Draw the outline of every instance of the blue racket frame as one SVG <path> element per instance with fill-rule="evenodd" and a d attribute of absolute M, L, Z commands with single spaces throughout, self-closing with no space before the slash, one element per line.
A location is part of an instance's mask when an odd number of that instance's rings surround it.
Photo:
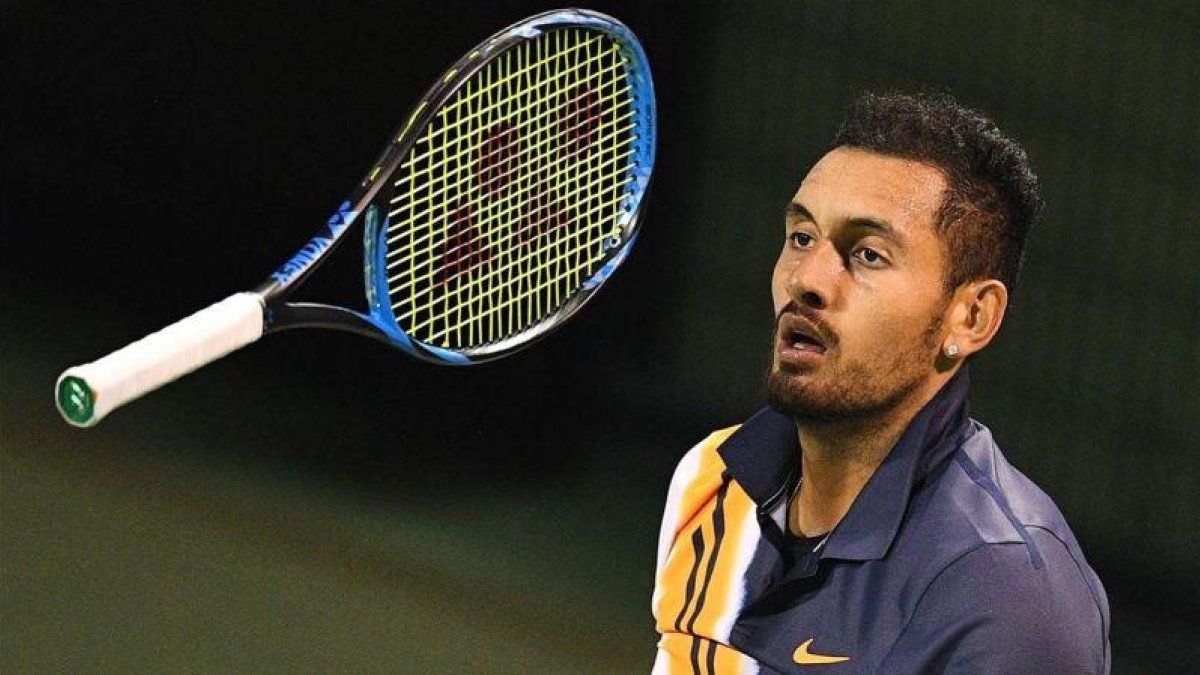
<path fill-rule="evenodd" d="M 499 358 L 530 345 L 545 337 L 583 306 L 624 261 L 635 242 L 653 171 L 657 132 L 656 108 L 652 77 L 644 50 L 632 32 L 615 18 L 591 10 L 567 9 L 536 15 L 500 31 L 459 60 L 429 89 L 403 124 L 392 134 L 393 139 L 350 197 L 340 205 L 321 231 L 255 290 L 264 298 L 264 333 L 299 327 L 321 327 L 348 331 L 375 338 L 429 362 L 448 365 L 468 365 Z M 400 327 L 391 307 L 385 263 L 388 220 L 386 208 L 379 206 L 390 198 L 389 179 L 441 105 L 495 56 L 519 43 L 555 30 L 577 27 L 599 30 L 612 36 L 626 60 L 634 110 L 633 159 L 618 226 L 621 236 L 610 243 L 604 263 L 561 308 L 543 320 L 508 338 L 483 346 L 459 350 L 441 348 L 415 340 Z M 284 302 L 287 295 L 312 273 L 345 238 L 348 230 L 361 217 L 364 222 L 364 272 L 367 309 L 365 313 L 327 304 Z"/>

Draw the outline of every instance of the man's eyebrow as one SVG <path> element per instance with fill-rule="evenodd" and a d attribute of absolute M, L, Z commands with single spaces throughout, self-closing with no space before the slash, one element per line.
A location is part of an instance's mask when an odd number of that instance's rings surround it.
<path fill-rule="evenodd" d="M 859 217 L 850 219 L 845 222 L 846 227 L 857 229 L 867 229 L 875 231 L 879 235 L 889 239 L 899 244 L 904 244 L 906 239 L 904 235 L 885 220 L 867 217 Z"/>
<path fill-rule="evenodd" d="M 865 229 L 870 230 L 901 245 L 906 244 L 906 236 L 885 220 L 866 216 L 847 219 L 843 224 L 846 228 L 857 229 Z M 816 222 L 810 211 L 801 203 L 792 200 L 785 208 L 785 214 L 787 222 Z"/>
<path fill-rule="evenodd" d="M 811 214 L 808 209 L 798 202 L 793 201 L 788 203 L 785 209 L 785 216 L 788 221 L 802 221 L 815 222 L 815 218 Z"/>

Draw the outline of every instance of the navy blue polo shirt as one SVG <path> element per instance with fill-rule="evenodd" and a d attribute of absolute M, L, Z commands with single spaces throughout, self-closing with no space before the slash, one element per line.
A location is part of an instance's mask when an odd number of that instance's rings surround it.
<path fill-rule="evenodd" d="M 1005 460 L 987 428 L 967 416 L 968 376 L 965 367 L 921 410 L 823 544 L 794 539 L 785 526 L 786 502 L 798 479 L 801 452 L 794 420 L 766 408 L 740 426 L 714 433 L 687 453 L 677 468 L 668 494 L 659 546 L 653 610 L 661 637 L 653 673 L 1050 673 L 1108 673 L 1110 668 L 1109 615 L 1106 593 L 1053 500 Z"/>

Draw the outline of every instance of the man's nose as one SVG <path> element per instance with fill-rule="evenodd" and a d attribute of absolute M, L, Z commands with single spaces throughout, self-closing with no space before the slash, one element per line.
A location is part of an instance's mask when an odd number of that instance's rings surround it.
<path fill-rule="evenodd" d="M 838 279 L 844 269 L 841 257 L 837 250 L 827 242 L 820 242 L 797 260 L 787 279 L 787 294 L 795 301 L 813 309 L 827 309 L 833 301 Z"/>

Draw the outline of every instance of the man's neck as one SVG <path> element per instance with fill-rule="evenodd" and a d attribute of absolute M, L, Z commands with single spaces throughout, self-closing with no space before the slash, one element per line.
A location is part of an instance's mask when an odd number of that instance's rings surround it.
<path fill-rule="evenodd" d="M 896 406 L 880 414 L 866 418 L 845 421 L 797 424 L 802 451 L 801 481 L 800 490 L 788 509 L 788 525 L 794 534 L 810 537 L 828 533 L 841 521 L 858 495 L 922 407 L 933 398 L 945 381 L 941 381 L 919 390 Z"/>

